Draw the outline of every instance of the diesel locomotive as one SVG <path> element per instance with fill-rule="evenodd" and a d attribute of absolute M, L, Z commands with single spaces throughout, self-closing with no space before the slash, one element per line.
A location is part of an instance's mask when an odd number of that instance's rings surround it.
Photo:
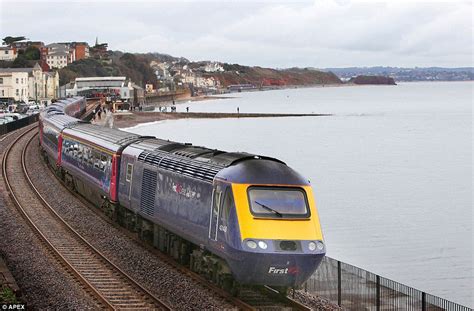
<path fill-rule="evenodd" d="M 200 273 L 205 274 L 223 287 L 232 287 L 236 284 L 259 284 L 292 287 L 302 284 L 317 268 L 326 252 L 312 188 L 308 181 L 280 160 L 268 157 L 239 152 L 225 152 L 102 127 L 78 119 L 85 110 L 86 99 L 77 97 L 58 101 L 41 112 L 39 125 L 40 143 L 46 159 L 64 182 L 123 226 L 136 233 L 144 240 Z"/>

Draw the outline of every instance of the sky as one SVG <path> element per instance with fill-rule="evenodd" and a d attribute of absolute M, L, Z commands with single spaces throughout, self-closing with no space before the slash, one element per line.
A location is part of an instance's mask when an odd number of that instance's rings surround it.
<path fill-rule="evenodd" d="M 97 36 L 100 42 L 108 42 L 109 49 L 130 52 L 157 52 L 184 57 L 193 61 L 208 60 L 276 68 L 301 67 L 327 68 L 332 67 L 371 66 L 425 67 L 430 66 L 453 67 L 473 66 L 473 2 L 457 0 L 445 1 L 416 0 L 376 1 L 365 0 L 259 1 L 242 0 L 200 1 L 118 1 L 106 0 L 38 1 L 0 0 L 0 37 L 10 36 L 24 36 L 32 40 L 45 42 L 86 41 L 93 46 Z"/>

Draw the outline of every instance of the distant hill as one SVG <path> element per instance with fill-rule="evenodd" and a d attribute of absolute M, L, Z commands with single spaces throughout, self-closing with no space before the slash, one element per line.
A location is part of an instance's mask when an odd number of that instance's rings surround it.
<path fill-rule="evenodd" d="M 342 79 L 346 80 L 359 75 L 373 75 L 388 76 L 393 78 L 397 81 L 469 81 L 474 80 L 474 67 L 445 68 L 441 67 L 424 67 L 426 68 L 419 67 L 411 68 L 375 66 L 377 67 L 358 67 L 336 68 L 326 68 L 321 70 L 333 72 Z"/>
<path fill-rule="evenodd" d="M 351 83 L 363 85 L 365 84 L 378 85 L 396 85 L 396 84 L 393 78 L 384 76 L 374 76 L 360 75 L 351 79 L 347 82 Z"/>

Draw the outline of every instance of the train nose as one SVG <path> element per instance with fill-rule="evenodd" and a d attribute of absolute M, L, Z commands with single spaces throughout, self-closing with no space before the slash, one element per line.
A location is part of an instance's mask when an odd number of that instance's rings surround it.
<path fill-rule="evenodd" d="M 237 261 L 230 261 L 229 264 L 237 280 L 242 283 L 247 284 L 275 285 L 278 286 L 295 286 L 303 284 L 314 272 L 319 265 L 325 254 L 303 254 L 293 255 L 268 253 L 263 255 L 255 253 L 246 253 Z"/>

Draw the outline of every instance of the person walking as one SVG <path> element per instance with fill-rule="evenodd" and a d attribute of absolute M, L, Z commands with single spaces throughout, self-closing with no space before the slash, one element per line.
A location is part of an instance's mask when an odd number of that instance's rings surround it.
<path fill-rule="evenodd" d="M 189 107 L 186 107 L 186 110 L 188 114 L 189 112 Z"/>

